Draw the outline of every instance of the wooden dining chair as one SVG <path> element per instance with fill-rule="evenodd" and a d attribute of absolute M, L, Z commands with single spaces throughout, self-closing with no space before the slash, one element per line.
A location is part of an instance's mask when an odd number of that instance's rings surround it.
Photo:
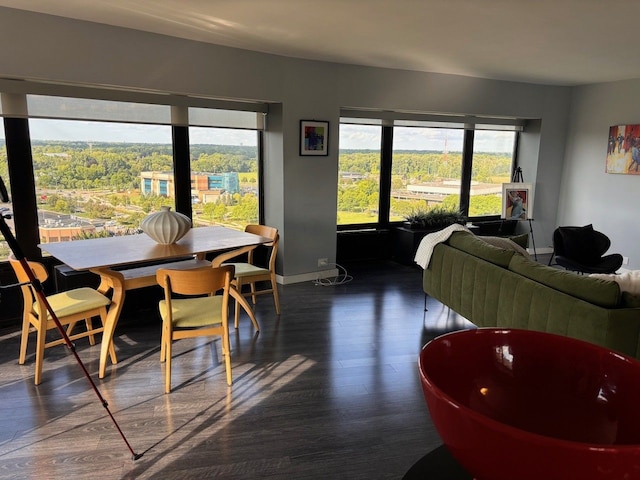
<path fill-rule="evenodd" d="M 232 385 L 232 377 L 228 320 L 229 291 L 234 272 L 233 266 L 214 268 L 208 266 L 186 270 L 159 269 L 156 274 L 157 283 L 164 289 L 164 299 L 159 302 L 160 315 L 163 321 L 161 341 L 161 362 L 166 362 L 165 373 L 165 393 L 171 393 L 171 374 L 172 344 L 175 340 L 205 336 L 220 336 L 222 340 L 222 356 L 225 364 L 227 384 Z"/>
<path fill-rule="evenodd" d="M 245 227 L 245 232 L 269 238 L 270 242 L 261 244 L 269 249 L 268 257 L 266 266 L 255 265 L 255 252 L 260 245 L 245 247 L 218 255 L 212 261 L 212 266 L 231 265 L 235 266 L 235 275 L 232 284 L 243 297 L 252 297 L 252 303 L 256 305 L 256 295 L 272 294 L 274 300 L 276 313 L 280 315 L 280 305 L 276 280 L 275 266 L 279 240 L 279 234 L 277 229 L 269 226 L 250 224 Z M 228 262 L 228 261 L 247 253 L 247 262 Z M 238 302 L 236 300 L 234 325 L 238 329 L 239 317 Z M 269 284 L 266 288 L 258 289 L 258 282 L 265 282 Z M 243 286 L 248 284 L 251 289 L 247 292 L 243 292 Z"/>
<path fill-rule="evenodd" d="M 46 296 L 46 299 L 62 326 L 66 326 L 66 333 L 70 340 L 88 337 L 90 345 L 95 345 L 95 335 L 103 331 L 110 299 L 92 288 L 82 287 Z M 44 349 L 65 343 L 64 337 L 47 342 L 47 332 L 57 328 L 45 303 L 37 294 L 26 273 L 21 262 L 10 254 L 9 261 L 21 286 L 21 290 L 23 298 L 23 312 L 22 331 L 19 358 L 19 364 L 25 364 L 29 333 L 36 331 L 35 372 L 35 384 L 39 385 L 42 380 L 42 373 L 44 353 Z M 44 283 L 48 277 L 48 273 L 43 264 L 36 262 L 27 262 L 35 277 L 40 283 Z M 81 331 L 74 332 L 75 325 L 82 320 L 85 324 L 85 328 Z M 110 344 L 109 353 L 112 361 L 116 361 L 114 346 Z M 100 317 L 100 326 L 93 327 L 92 317 Z"/>

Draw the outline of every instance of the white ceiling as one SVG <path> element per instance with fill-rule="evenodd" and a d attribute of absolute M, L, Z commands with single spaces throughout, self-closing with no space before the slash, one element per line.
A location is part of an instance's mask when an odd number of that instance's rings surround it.
<path fill-rule="evenodd" d="M 293 57 L 344 63 L 558 85 L 574 85 L 640 78 L 640 0 L 0 0 L 0 6 L 4 6 L 124 27 L 200 41 Z"/>

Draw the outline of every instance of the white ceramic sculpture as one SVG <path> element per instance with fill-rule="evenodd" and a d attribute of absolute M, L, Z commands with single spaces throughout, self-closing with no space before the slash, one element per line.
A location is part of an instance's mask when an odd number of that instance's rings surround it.
<path fill-rule="evenodd" d="M 167 245 L 175 243 L 187 233 L 191 227 L 191 221 L 186 215 L 172 211 L 170 206 L 162 206 L 160 211 L 151 214 L 144 218 L 141 223 L 141 230 L 159 244 Z"/>

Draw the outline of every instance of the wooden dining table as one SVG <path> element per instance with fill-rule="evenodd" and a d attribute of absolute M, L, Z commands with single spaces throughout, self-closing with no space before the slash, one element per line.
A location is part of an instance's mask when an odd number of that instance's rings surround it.
<path fill-rule="evenodd" d="M 268 238 L 220 226 L 192 228 L 182 239 L 173 244 L 163 245 L 157 243 L 145 234 L 141 234 L 40 244 L 40 248 L 71 268 L 78 271 L 88 270 L 99 275 L 101 280 L 97 290 L 106 295 L 111 295 L 111 302 L 108 311 L 101 344 L 99 371 L 99 378 L 105 377 L 108 354 L 127 290 L 157 285 L 155 273 L 160 268 L 188 269 L 212 265 L 205 258 L 206 254 L 238 249 L 240 253 L 251 249 L 258 245 L 270 242 Z M 259 328 L 252 309 L 244 297 L 233 288 L 230 293 L 249 315 L 256 329 Z M 112 358 L 113 364 L 117 363 L 117 358 Z"/>

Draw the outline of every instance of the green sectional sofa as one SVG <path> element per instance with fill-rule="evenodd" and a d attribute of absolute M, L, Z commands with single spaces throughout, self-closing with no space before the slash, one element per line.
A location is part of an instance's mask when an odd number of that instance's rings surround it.
<path fill-rule="evenodd" d="M 423 272 L 423 288 L 426 294 L 440 301 L 479 327 L 523 328 L 564 335 L 597 344 L 640 359 L 640 297 L 622 292 L 617 282 L 584 276 L 539 264 L 515 251 L 496 247 L 468 232 L 453 232 L 447 241 L 437 244 L 433 249 L 429 265 Z"/>

